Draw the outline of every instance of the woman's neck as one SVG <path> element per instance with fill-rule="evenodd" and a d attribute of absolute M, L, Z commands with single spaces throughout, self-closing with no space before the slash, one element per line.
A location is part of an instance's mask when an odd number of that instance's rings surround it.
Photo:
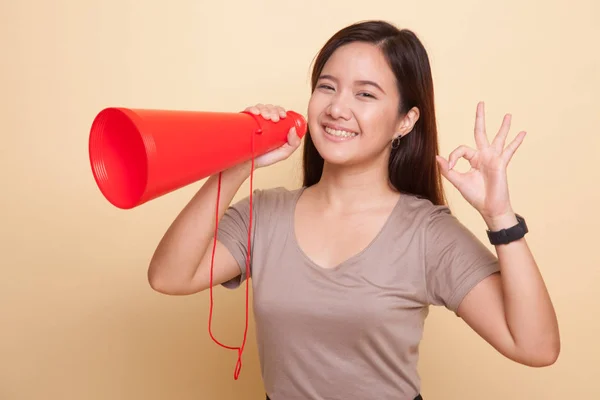
<path fill-rule="evenodd" d="M 344 212 L 350 212 L 379 207 L 389 201 L 393 202 L 397 199 L 398 194 L 389 182 L 387 169 L 379 165 L 363 166 L 356 168 L 335 166 L 325 163 L 321 179 L 312 189 L 316 199 L 329 209 Z"/>

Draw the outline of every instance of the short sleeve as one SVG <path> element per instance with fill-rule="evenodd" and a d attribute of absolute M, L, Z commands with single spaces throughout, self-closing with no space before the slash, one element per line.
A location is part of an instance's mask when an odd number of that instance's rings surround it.
<path fill-rule="evenodd" d="M 250 213 L 250 197 L 248 196 L 229 206 L 222 217 L 219 222 L 217 234 L 217 240 L 226 247 L 237 262 L 240 269 L 240 273 L 237 277 L 223 283 L 222 286 L 231 289 L 239 287 L 244 280 L 247 279 L 246 272 L 249 233 Z M 256 222 L 257 195 L 260 191 L 254 190 L 252 200 L 253 218 L 252 225 L 253 223 L 252 240 L 254 237 Z M 250 272 L 252 266 L 250 264 Z"/>
<path fill-rule="evenodd" d="M 474 286 L 485 278 L 499 271 L 498 258 L 471 232 L 444 206 L 437 206 L 432 214 L 428 218 L 425 235 L 425 275 L 429 302 L 434 305 L 441 305 L 456 313 L 462 300 Z"/>

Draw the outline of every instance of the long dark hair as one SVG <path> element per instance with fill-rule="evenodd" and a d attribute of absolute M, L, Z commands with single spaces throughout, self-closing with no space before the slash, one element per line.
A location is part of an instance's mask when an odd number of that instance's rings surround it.
<path fill-rule="evenodd" d="M 400 145 L 391 150 L 388 170 L 390 182 L 394 188 L 400 192 L 414 195 L 425 198 L 437 205 L 445 204 L 441 175 L 436 162 L 436 156 L 439 151 L 434 103 L 434 94 L 432 77 L 428 55 L 422 43 L 412 31 L 405 29 L 400 30 L 390 23 L 383 21 L 367 21 L 351 25 L 339 31 L 330 38 L 319 52 L 314 63 L 311 82 L 311 91 L 315 90 L 316 84 L 325 64 L 336 49 L 343 45 L 353 42 L 367 42 L 378 46 L 382 51 L 395 75 L 400 95 L 399 114 L 404 115 L 413 107 L 417 107 L 421 114 L 411 133 L 401 138 Z M 303 185 L 308 187 L 315 184 L 321 179 L 324 161 L 307 132 L 304 143 L 303 156 Z"/>

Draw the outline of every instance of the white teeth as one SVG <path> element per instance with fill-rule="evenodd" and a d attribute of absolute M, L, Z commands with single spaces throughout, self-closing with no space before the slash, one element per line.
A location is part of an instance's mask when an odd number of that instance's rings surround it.
<path fill-rule="evenodd" d="M 357 136 L 357 133 L 340 130 L 336 130 L 328 127 L 325 127 L 325 131 L 329 134 L 333 136 L 340 137 L 352 137 Z"/>

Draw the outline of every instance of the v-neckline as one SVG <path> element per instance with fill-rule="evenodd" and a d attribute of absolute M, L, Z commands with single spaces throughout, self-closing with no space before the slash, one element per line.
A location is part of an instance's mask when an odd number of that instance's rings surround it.
<path fill-rule="evenodd" d="M 355 262 L 361 258 L 371 250 L 384 234 L 390 224 L 392 219 L 404 198 L 404 194 L 400 194 L 399 198 L 386 219 L 384 223 L 370 242 L 363 249 L 332 267 L 324 267 L 315 262 L 303 249 L 300 245 L 296 232 L 296 213 L 297 205 L 301 196 L 307 187 L 304 186 L 298 189 L 288 210 L 288 224 L 292 243 L 295 248 L 308 263 L 314 268 L 325 273 L 334 273 L 342 269 L 347 265 Z"/>

